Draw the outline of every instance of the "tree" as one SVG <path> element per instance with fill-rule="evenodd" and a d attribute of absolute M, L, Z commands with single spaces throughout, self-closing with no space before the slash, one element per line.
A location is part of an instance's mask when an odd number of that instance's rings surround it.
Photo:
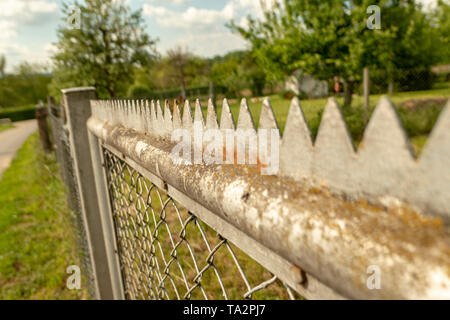
<path fill-rule="evenodd" d="M 116 97 L 119 92 L 125 92 L 126 88 L 133 77 L 134 67 L 148 65 L 156 56 L 155 42 L 144 31 L 144 25 L 141 11 L 133 11 L 120 0 L 85 0 L 83 5 L 75 1 L 74 6 L 80 9 L 81 21 L 79 29 L 72 29 L 67 26 L 60 27 L 58 31 L 58 41 L 56 45 L 58 51 L 53 57 L 54 70 L 53 71 L 54 77 L 51 89 L 56 90 L 70 86 L 91 85 L 96 87 L 100 96 Z M 64 5 L 63 13 L 68 17 L 72 14 L 68 5 Z"/>
<path fill-rule="evenodd" d="M 203 59 L 196 56 L 187 49 L 183 49 L 180 45 L 167 51 L 167 55 L 162 62 L 165 68 L 165 72 L 164 76 L 169 77 L 177 86 L 181 88 L 181 95 L 184 100 L 186 97 L 186 87 L 189 85 L 198 84 L 205 81 L 202 77 L 207 73 L 208 69 L 207 62 Z"/>
<path fill-rule="evenodd" d="M 435 15 L 437 18 L 437 23 L 438 33 L 440 48 L 439 52 L 441 53 L 440 62 L 446 64 L 450 63 L 450 18 L 449 20 L 450 12 L 450 1 L 439 0 L 436 8 Z"/>
<path fill-rule="evenodd" d="M 345 82 L 345 105 L 350 105 L 355 83 L 361 80 L 361 75 L 363 67 L 391 65 L 391 69 L 398 63 L 405 61 L 400 52 L 407 56 L 408 64 L 417 65 L 417 63 L 426 64 L 423 53 L 430 49 L 430 40 L 425 41 L 423 45 L 416 43 L 426 37 L 427 18 L 413 0 L 355 0 L 351 1 L 323 0 L 278 0 L 272 9 L 264 9 L 264 17 L 261 21 L 248 17 L 248 27 L 241 27 L 232 22 L 230 26 L 252 44 L 253 50 L 260 65 L 266 69 L 266 73 L 281 80 L 298 69 L 325 81 L 339 75 Z M 369 29 L 366 23 L 369 16 L 366 8 L 375 4 L 381 8 L 382 16 L 382 29 Z"/>
<path fill-rule="evenodd" d="M 266 83 L 266 75 L 264 71 L 256 62 L 252 52 L 246 51 L 233 51 L 221 57 L 214 57 L 211 74 L 211 79 L 217 84 L 223 87 L 227 88 L 229 94 L 239 96 L 241 91 L 246 88 L 250 88 L 254 96 L 262 96 Z"/>
<path fill-rule="evenodd" d="M 48 86 L 51 80 L 51 75 L 49 74 L 47 66 L 39 64 L 33 64 L 24 62 L 14 68 L 12 72 L 4 75 L 0 79 L 0 106 L 2 107 L 21 106 L 35 104 L 40 100 L 45 100 L 48 94 Z"/>
<path fill-rule="evenodd" d="M 188 64 L 190 58 L 190 54 L 187 50 L 185 51 L 181 46 L 177 46 L 176 48 L 168 50 L 167 55 L 168 61 L 171 68 L 171 75 L 179 84 L 181 88 L 181 95 L 183 99 L 186 99 L 186 72 L 185 70 Z"/>
<path fill-rule="evenodd" d="M 0 78 L 3 78 L 5 76 L 6 62 L 6 58 L 4 54 L 0 57 Z"/>
<path fill-rule="evenodd" d="M 217 62 L 213 64 L 211 73 L 211 77 L 214 83 L 226 88 L 227 94 L 237 97 L 241 96 L 241 91 L 245 88 L 247 83 L 245 78 L 245 74 L 243 69 L 238 60 L 234 59 L 230 59 L 222 62 Z"/>

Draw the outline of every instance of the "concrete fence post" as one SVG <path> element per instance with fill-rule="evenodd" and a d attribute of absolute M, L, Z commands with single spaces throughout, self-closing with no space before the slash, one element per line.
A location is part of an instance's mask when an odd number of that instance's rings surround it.
<path fill-rule="evenodd" d="M 52 146 L 50 140 L 49 132 L 49 128 L 47 120 L 48 115 L 47 110 L 43 104 L 44 103 L 40 102 L 36 109 L 35 115 L 38 125 L 38 129 L 41 143 L 42 147 L 45 152 L 49 152 L 52 150 Z"/>
<path fill-rule="evenodd" d="M 86 231 L 90 257 L 93 267 L 95 290 L 97 299 L 114 299 L 111 281 L 111 276 L 109 270 L 108 261 L 102 229 L 102 224 L 99 207 L 99 202 L 96 188 L 87 127 L 86 123 L 91 115 L 90 99 L 96 99 L 95 88 L 91 87 L 82 87 L 62 90 L 65 112 L 69 129 L 69 137 L 74 164 L 76 178 L 80 195 L 80 201 L 82 216 Z"/>
<path fill-rule="evenodd" d="M 370 81 L 369 68 L 365 67 L 363 71 L 363 81 L 364 101 L 364 124 L 367 124 L 368 115 L 368 111 L 370 102 Z"/>

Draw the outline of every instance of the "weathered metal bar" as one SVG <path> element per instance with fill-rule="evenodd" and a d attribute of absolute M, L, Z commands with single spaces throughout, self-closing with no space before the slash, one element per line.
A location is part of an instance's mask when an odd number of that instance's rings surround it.
<path fill-rule="evenodd" d="M 292 179 L 272 176 L 261 176 L 257 170 L 249 166 L 221 165 L 190 165 L 173 162 L 170 155 L 173 144 L 166 139 L 138 132 L 99 118 L 91 117 L 88 122 L 88 129 L 104 142 L 160 179 L 250 237 L 345 297 L 360 299 L 382 299 L 386 298 L 405 299 L 450 298 L 450 236 L 441 219 L 422 215 L 403 204 L 389 207 L 373 206 L 363 201 L 352 202 L 334 196 L 324 188 L 313 188 Z M 371 266 L 377 266 L 381 272 L 381 288 L 371 290 L 367 283 L 370 279 Z"/>
<path fill-rule="evenodd" d="M 69 135 L 71 150 L 73 157 L 76 178 L 80 195 L 81 210 L 86 231 L 87 240 L 90 251 L 90 258 L 93 266 L 94 280 L 96 287 L 96 298 L 105 299 L 113 299 L 114 297 L 111 285 L 111 279 L 109 271 L 104 240 L 102 233 L 102 226 L 99 211 L 99 204 L 95 184 L 94 175 L 91 158 L 91 152 L 88 140 L 88 131 L 86 125 L 86 121 L 91 115 L 90 99 L 95 99 L 95 88 L 88 87 L 86 88 L 75 88 L 62 90 L 65 112 L 69 129 Z"/>
<path fill-rule="evenodd" d="M 97 137 L 89 133 L 89 143 L 91 150 L 92 164 L 95 180 L 95 184 L 98 196 L 99 212 L 108 263 L 107 264 L 111 278 L 112 293 L 115 300 L 124 300 L 125 298 L 118 254 L 118 250 L 112 214 L 111 204 L 109 196 L 108 183 L 104 169 L 105 163 L 103 156 L 102 149 Z"/>
<path fill-rule="evenodd" d="M 301 269 L 280 256 L 273 251 L 264 246 L 219 216 L 213 213 L 209 210 L 172 186 L 137 163 L 130 158 L 125 157 L 113 147 L 109 145 L 104 145 L 109 151 L 132 167 L 154 184 L 175 200 L 182 204 L 189 212 L 195 213 L 195 215 L 226 239 L 234 244 L 241 250 L 268 270 L 277 275 L 282 281 L 307 299 L 328 299 L 341 300 L 345 298 L 337 293 L 332 289 L 328 287 L 311 275 L 306 275 Z"/>

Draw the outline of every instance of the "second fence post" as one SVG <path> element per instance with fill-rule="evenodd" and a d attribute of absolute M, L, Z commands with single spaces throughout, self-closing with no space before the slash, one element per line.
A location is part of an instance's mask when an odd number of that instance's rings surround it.
<path fill-rule="evenodd" d="M 87 128 L 86 124 L 91 114 L 90 100 L 96 99 L 95 88 L 91 87 L 85 87 L 62 90 L 64 106 L 69 128 L 70 142 L 74 163 L 75 173 L 80 195 L 80 203 L 82 211 L 83 219 L 87 233 L 87 238 L 93 269 L 96 288 L 96 298 L 103 299 L 114 299 L 113 290 L 111 284 L 111 276 L 109 271 L 108 262 L 103 234 L 97 193 L 96 189 Z"/>
<path fill-rule="evenodd" d="M 42 147 L 45 152 L 48 152 L 52 150 L 52 146 L 50 141 L 49 128 L 47 120 L 48 115 L 47 110 L 43 104 L 44 103 L 40 102 L 36 109 L 35 116 L 38 124 L 39 132 L 40 139 Z"/>

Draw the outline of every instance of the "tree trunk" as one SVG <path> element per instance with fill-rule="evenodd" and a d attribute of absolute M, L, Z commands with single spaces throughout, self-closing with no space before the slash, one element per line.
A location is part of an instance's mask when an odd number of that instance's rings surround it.
<path fill-rule="evenodd" d="M 115 99 L 116 97 L 115 90 L 113 88 L 109 87 L 105 88 L 107 89 L 109 96 L 110 99 Z"/>
<path fill-rule="evenodd" d="M 209 88 L 209 97 L 214 105 L 216 105 L 216 98 L 215 89 L 215 85 L 213 81 L 210 81 Z"/>
<path fill-rule="evenodd" d="M 344 106 L 349 107 L 351 106 L 352 101 L 352 97 L 354 88 L 354 84 L 353 80 L 345 80 L 344 85 Z"/>
<path fill-rule="evenodd" d="M 186 101 L 186 84 L 184 78 L 183 78 L 181 82 L 181 95 L 184 101 L 185 99 Z"/>
<path fill-rule="evenodd" d="M 388 87 L 388 94 L 390 94 L 390 95 L 394 93 L 394 84 L 392 80 L 389 80 Z"/>

